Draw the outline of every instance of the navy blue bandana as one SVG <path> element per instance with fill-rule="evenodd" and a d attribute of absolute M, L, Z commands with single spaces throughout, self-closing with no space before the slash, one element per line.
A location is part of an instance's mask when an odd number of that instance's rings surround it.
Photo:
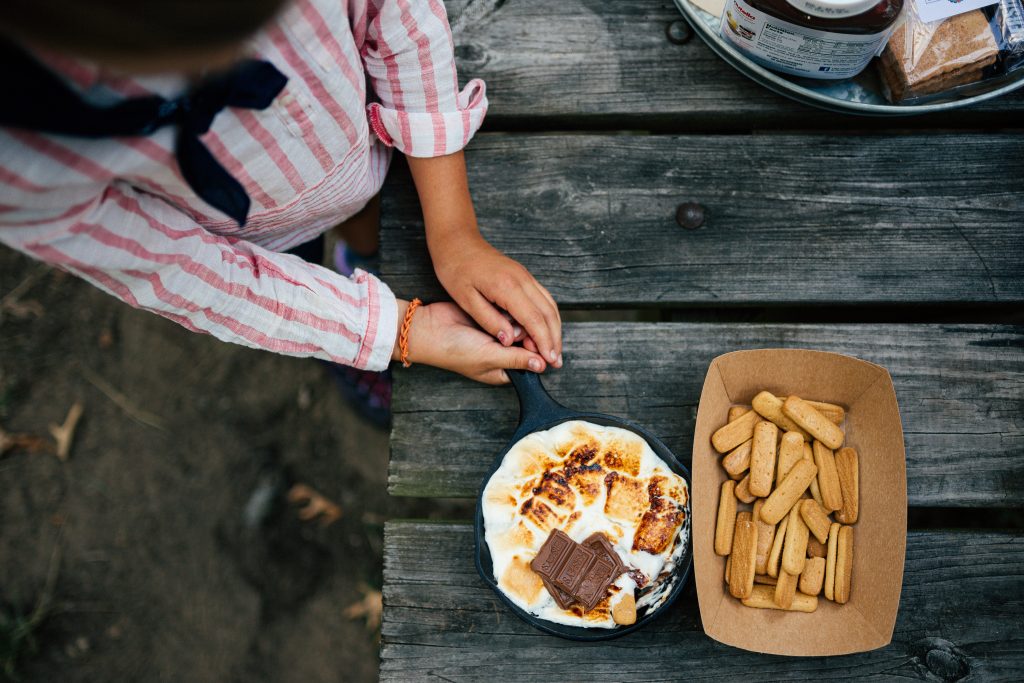
<path fill-rule="evenodd" d="M 240 226 L 245 224 L 250 206 L 250 200 L 241 184 L 225 170 L 198 137 L 208 131 L 216 115 L 225 107 L 260 109 L 268 107 L 285 86 L 287 78 L 269 62 L 249 59 L 240 62 L 228 71 L 208 77 L 180 96 L 170 100 L 156 95 L 127 99 L 110 106 L 91 105 L 64 82 L 25 51 L 10 43 L 0 41 L 0 66 L 5 74 L 4 95 L 0 100 L 0 125 L 42 132 L 89 138 L 121 136 L 147 136 L 167 125 L 177 125 L 175 152 L 183 177 L 199 197 L 235 220 Z"/>

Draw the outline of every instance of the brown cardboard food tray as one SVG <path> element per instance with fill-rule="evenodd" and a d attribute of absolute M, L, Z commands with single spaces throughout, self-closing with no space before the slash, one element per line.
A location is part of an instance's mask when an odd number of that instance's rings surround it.
<path fill-rule="evenodd" d="M 880 648 L 891 641 L 899 604 L 905 555 L 907 509 L 905 455 L 902 427 L 893 382 L 888 372 L 880 366 L 848 356 L 811 350 L 767 349 L 728 353 L 713 360 L 706 375 L 696 420 L 692 468 L 694 566 L 700 613 L 706 635 L 720 642 L 752 651 L 793 656 L 841 655 Z M 797 395 L 803 398 L 840 404 L 848 410 L 843 426 L 847 444 L 857 449 L 860 460 L 860 513 L 854 528 L 854 562 L 850 601 L 840 606 L 820 596 L 815 613 L 747 608 L 728 594 L 723 578 L 726 558 L 714 554 L 714 538 L 719 492 L 726 475 L 710 442 L 711 434 L 725 423 L 730 405 L 748 405 L 761 389 L 779 396 Z"/>

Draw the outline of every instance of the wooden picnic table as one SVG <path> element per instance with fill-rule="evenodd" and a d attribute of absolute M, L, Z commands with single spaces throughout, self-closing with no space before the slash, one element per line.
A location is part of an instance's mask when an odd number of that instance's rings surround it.
<path fill-rule="evenodd" d="M 673 2 L 649 0 L 448 0 L 461 74 L 486 78 L 491 105 L 488 123 L 467 150 L 471 182 L 483 232 L 493 244 L 528 267 L 553 293 L 563 310 L 614 309 L 606 321 L 565 323 L 565 369 L 543 377 L 551 394 L 572 407 L 619 415 L 649 427 L 688 464 L 697 402 L 708 363 L 719 354 L 744 348 L 801 347 L 843 352 L 884 365 L 893 376 L 905 430 L 910 519 L 902 600 L 892 644 L 874 652 L 843 657 L 798 659 L 753 654 L 719 644 L 703 634 L 692 585 L 666 615 L 637 633 L 606 643 L 579 645 L 544 634 L 516 618 L 475 574 L 471 523 L 400 520 L 386 524 L 382 680 L 670 680 L 757 675 L 758 679 L 839 677 L 1013 680 L 1024 676 L 1024 534 L 1006 529 L 1024 508 L 1024 95 L 1024 91 L 966 110 L 915 119 L 864 119 L 823 112 L 782 99 L 733 71 L 687 30 Z M 518 409 L 512 388 L 488 388 L 428 367 L 396 373 L 389 487 L 395 496 L 474 497 L 490 462 L 512 434 Z M 419 211 L 408 175 L 398 163 L 383 197 L 383 276 L 401 297 L 444 298 L 430 266 Z M 684 229 L 675 218 L 679 205 L 695 203 L 704 211 L 701 227 Z"/>

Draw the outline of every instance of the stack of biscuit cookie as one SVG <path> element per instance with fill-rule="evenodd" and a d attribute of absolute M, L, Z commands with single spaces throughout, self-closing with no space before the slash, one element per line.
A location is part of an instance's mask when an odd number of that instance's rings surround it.
<path fill-rule="evenodd" d="M 936 26 L 923 23 L 913 14 L 894 31 L 878 63 L 882 81 L 891 101 L 898 102 L 911 98 L 934 94 L 981 80 L 984 69 L 995 62 L 998 54 L 998 45 L 982 10 L 973 10 L 944 20 Z"/>
<path fill-rule="evenodd" d="M 730 594 L 752 607 L 815 612 L 819 593 L 841 605 L 850 599 L 853 561 L 853 527 L 859 515 L 859 459 L 856 450 L 844 445 L 844 409 L 837 405 L 803 400 L 797 396 L 779 397 L 763 390 L 752 400 L 752 408 L 741 406 L 730 408 L 727 424 L 712 435 L 712 445 L 723 457 L 721 462 L 729 477 L 721 487 L 714 546 L 716 554 L 727 557 L 725 578 Z M 752 506 L 750 510 L 739 510 L 739 504 Z"/>

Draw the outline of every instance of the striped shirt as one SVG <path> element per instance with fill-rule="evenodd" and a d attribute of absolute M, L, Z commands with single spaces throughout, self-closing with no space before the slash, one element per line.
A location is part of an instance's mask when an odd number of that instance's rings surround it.
<path fill-rule="evenodd" d="M 0 242 L 75 274 L 133 306 L 152 311 L 194 331 L 211 334 L 220 339 L 290 355 L 315 357 L 377 371 L 389 363 L 397 328 L 395 295 L 375 277 L 359 270 L 351 279 L 282 252 L 309 240 L 358 212 L 381 189 L 393 147 L 410 156 L 431 157 L 460 151 L 482 123 L 487 104 L 483 82 L 474 79 L 459 91 L 449 26 L 441 0 L 296 0 L 247 46 L 250 56 L 268 60 L 289 78 L 285 89 L 266 110 L 224 109 L 202 140 L 221 164 L 243 185 L 253 204 L 244 228 L 197 197 L 182 177 L 174 157 L 174 131 L 167 127 L 150 136 L 91 140 L 0 128 Z M 103 104 L 149 93 L 174 98 L 187 87 L 183 76 L 125 77 L 55 54 L 37 55 L 92 103 Z"/>

